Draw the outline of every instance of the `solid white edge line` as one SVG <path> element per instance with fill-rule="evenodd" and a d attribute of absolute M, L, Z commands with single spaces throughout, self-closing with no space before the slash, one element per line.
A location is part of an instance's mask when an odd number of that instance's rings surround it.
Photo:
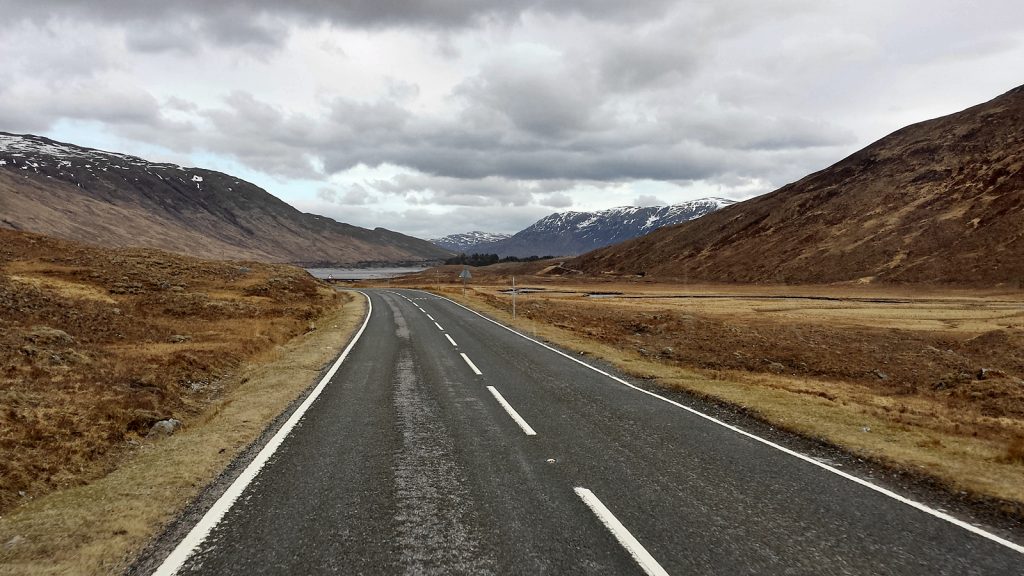
<path fill-rule="evenodd" d="M 645 573 L 651 576 L 669 576 L 667 571 L 662 567 L 632 535 L 600 500 L 588 489 L 580 487 L 573 488 L 576 493 L 641 567 Z"/>
<path fill-rule="evenodd" d="M 528 436 L 533 436 L 537 434 L 534 430 L 518 413 L 493 386 L 487 386 L 488 389 L 503 408 Z"/>
<path fill-rule="evenodd" d="M 884 495 L 897 501 L 1017 552 L 1024 555 L 1024 546 L 1011 541 L 938 510 L 826 464 L 800 453 L 743 430 L 700 411 L 641 388 L 598 368 L 584 362 L 535 339 L 529 337 L 474 310 L 441 295 L 434 295 L 438 298 L 443 299 L 519 336 L 626 386 L 680 408 L 702 418 L 756 441 L 785 453 Z"/>
<path fill-rule="evenodd" d="M 465 353 L 461 353 L 461 356 L 473 371 L 477 375 L 482 375 L 482 373 L 477 367 L 469 358 Z"/>
<path fill-rule="evenodd" d="M 367 294 L 360 292 L 366 299 L 368 307 L 363 324 L 333 365 L 305 400 L 243 471 L 166 558 L 152 576 L 170 576 L 176 574 L 197 548 L 206 538 L 265 465 L 305 413 L 316 400 L 360 338 L 369 322 L 372 312 L 372 302 Z"/>
<path fill-rule="evenodd" d="M 445 336 L 451 344 L 455 347 L 459 346 L 457 344 L 452 338 L 449 334 L 445 333 Z"/>
<path fill-rule="evenodd" d="M 444 331 L 444 329 L 435 321 L 434 323 L 437 328 L 442 331 Z"/>

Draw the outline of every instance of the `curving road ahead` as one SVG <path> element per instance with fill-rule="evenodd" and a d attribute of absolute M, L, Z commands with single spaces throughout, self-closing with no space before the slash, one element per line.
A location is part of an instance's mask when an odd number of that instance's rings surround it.
<path fill-rule="evenodd" d="M 158 569 L 157 574 L 810 574 L 1006 575 L 1024 573 L 1023 547 L 638 388 L 505 328 L 446 299 L 415 290 L 366 291 L 372 307 L 364 329 L 314 393 Z"/>

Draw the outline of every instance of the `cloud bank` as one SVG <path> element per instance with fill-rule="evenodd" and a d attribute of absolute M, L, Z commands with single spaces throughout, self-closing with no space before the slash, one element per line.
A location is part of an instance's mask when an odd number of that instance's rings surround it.
<path fill-rule="evenodd" d="M 382 225 L 429 237 L 472 229 L 513 232 L 551 211 L 597 209 L 617 204 L 675 202 L 706 195 L 742 198 L 765 192 L 829 164 L 895 128 L 986 100 L 1021 82 L 1014 75 L 1024 55 L 1024 9 L 1014 2 L 992 2 L 968 11 L 958 2 L 846 3 L 803 0 L 652 1 L 623 3 L 603 0 L 509 1 L 254 1 L 145 3 L 128 0 L 81 2 L 44 0 L 28 3 L 0 0 L 7 24 L 0 33 L 0 52 L 11 55 L 0 74 L 0 131 L 40 133 L 86 145 L 116 146 L 123 151 L 235 163 L 269 190 L 298 206 L 362 225 Z"/>

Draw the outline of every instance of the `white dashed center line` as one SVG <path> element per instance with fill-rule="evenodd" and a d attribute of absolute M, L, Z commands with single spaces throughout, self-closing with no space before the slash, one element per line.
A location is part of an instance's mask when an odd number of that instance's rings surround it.
<path fill-rule="evenodd" d="M 451 344 L 455 347 L 457 347 L 458 346 L 456 342 L 454 341 L 450 335 L 446 333 L 445 336 Z"/>
<path fill-rule="evenodd" d="M 461 356 L 473 371 L 477 375 L 482 375 L 482 373 L 477 367 L 469 358 L 465 353 L 461 353 Z"/>
<path fill-rule="evenodd" d="M 442 331 L 444 331 L 443 327 L 440 325 L 435 321 L 434 323 L 437 328 Z"/>
<path fill-rule="evenodd" d="M 609 530 L 618 541 L 637 562 L 647 575 L 654 576 L 668 576 L 667 572 L 661 566 L 631 534 L 600 500 L 587 488 L 577 487 L 573 489 L 583 501 Z"/>
<path fill-rule="evenodd" d="M 436 321 L 435 320 L 429 313 L 426 314 L 428 318 L 429 319 L 432 321 Z"/>
<path fill-rule="evenodd" d="M 519 415 L 515 409 L 511 407 L 501 394 L 492 386 L 487 386 L 487 388 L 506 411 L 512 418 L 528 436 L 533 436 L 537 434 L 528 423 Z"/>

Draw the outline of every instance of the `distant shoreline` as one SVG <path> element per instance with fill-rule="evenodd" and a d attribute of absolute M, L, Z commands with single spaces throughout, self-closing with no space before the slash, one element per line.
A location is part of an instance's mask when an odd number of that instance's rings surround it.
<path fill-rule="evenodd" d="M 307 272 L 319 279 L 326 280 L 324 279 L 347 281 L 356 281 L 360 280 L 393 278 L 399 276 L 420 272 L 427 269 L 422 266 L 413 267 L 369 268 L 360 268 L 356 267 L 350 268 L 306 268 Z"/>

